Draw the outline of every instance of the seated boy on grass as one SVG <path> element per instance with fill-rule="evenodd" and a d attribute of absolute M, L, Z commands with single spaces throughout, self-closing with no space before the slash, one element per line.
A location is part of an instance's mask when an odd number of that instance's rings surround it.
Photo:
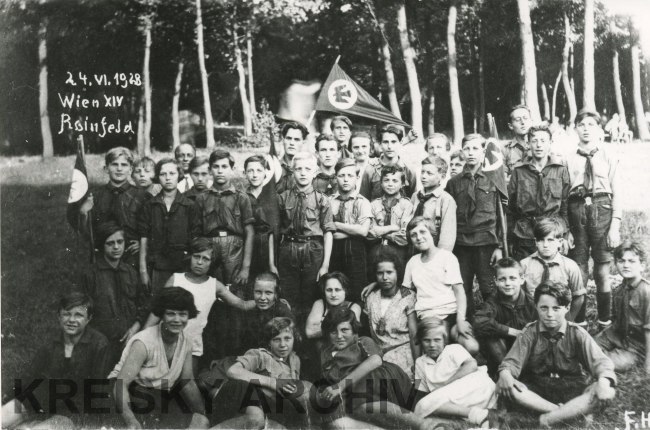
<path fill-rule="evenodd" d="M 503 258 L 495 264 L 497 293 L 486 300 L 476 312 L 473 328 L 482 353 L 486 357 L 490 374 L 494 374 L 523 328 L 529 323 L 537 319 L 537 313 L 533 299 L 521 288 L 525 284 L 522 267 L 517 261 L 511 258 Z"/>
<path fill-rule="evenodd" d="M 626 241 L 614 250 L 615 263 L 619 273 L 623 278 L 623 283 L 614 291 L 614 321 L 612 325 L 604 330 L 596 337 L 596 341 L 614 363 L 616 370 L 621 372 L 629 370 L 639 362 L 643 360 L 645 373 L 650 373 L 650 283 L 642 276 L 646 259 L 646 252 L 640 243 Z"/>
<path fill-rule="evenodd" d="M 560 284 L 546 281 L 536 288 L 534 297 L 539 317 L 538 321 L 529 324 L 524 328 L 500 366 L 496 393 L 528 409 L 540 413 L 539 420 L 540 426 L 545 427 L 590 413 L 597 407 L 602 406 L 599 401 L 614 399 L 616 379 L 613 362 L 608 358 L 586 330 L 566 319 L 571 301 L 571 292 L 567 287 Z M 589 376 L 597 381 L 593 383 Z"/>

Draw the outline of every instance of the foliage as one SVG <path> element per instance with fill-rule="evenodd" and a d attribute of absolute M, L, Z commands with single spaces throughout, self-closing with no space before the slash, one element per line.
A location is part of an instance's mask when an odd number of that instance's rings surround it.
<path fill-rule="evenodd" d="M 274 136 L 279 135 L 279 127 L 275 120 L 275 115 L 270 110 L 268 102 L 263 99 L 260 104 L 260 108 L 253 117 L 253 126 L 254 134 L 250 136 L 241 138 L 241 145 L 249 147 L 269 147 L 271 143 L 270 137 L 270 133 Z"/>

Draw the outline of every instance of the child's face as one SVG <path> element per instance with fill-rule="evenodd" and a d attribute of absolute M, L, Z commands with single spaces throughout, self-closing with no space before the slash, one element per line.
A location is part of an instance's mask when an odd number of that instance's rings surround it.
<path fill-rule="evenodd" d="M 443 326 L 438 329 L 434 329 L 426 331 L 424 335 L 420 340 L 424 354 L 433 359 L 437 359 L 443 350 L 446 344 L 445 340 L 445 336 L 443 332 L 445 329 Z"/>
<path fill-rule="evenodd" d="M 250 186 L 256 188 L 262 185 L 264 181 L 265 176 L 265 172 L 264 168 L 261 163 L 257 162 L 251 162 L 247 165 L 245 174 Z"/>
<path fill-rule="evenodd" d="M 398 136 L 392 133 L 383 133 L 381 139 L 381 149 L 384 156 L 389 159 L 392 159 L 398 156 L 397 152 L 399 145 L 399 141 Z"/>
<path fill-rule="evenodd" d="M 583 118 L 580 122 L 576 124 L 576 129 L 579 138 L 581 142 L 587 144 L 593 142 L 599 141 L 603 133 L 602 129 L 596 119 L 588 116 Z"/>
<path fill-rule="evenodd" d="M 621 258 L 617 259 L 615 263 L 618 271 L 621 276 L 626 279 L 632 279 L 636 280 L 642 277 L 642 273 L 644 269 L 644 265 L 641 261 L 638 255 L 632 251 L 625 251 Z"/>
<path fill-rule="evenodd" d="M 303 139 L 301 131 L 297 129 L 289 129 L 286 135 L 283 139 L 284 149 L 286 155 L 293 157 L 299 150 L 303 143 Z"/>
<path fill-rule="evenodd" d="M 536 240 L 536 246 L 539 254 L 542 258 L 546 259 L 550 259 L 554 257 L 559 251 L 561 244 L 561 239 L 556 238 L 554 233 L 552 233 L 540 240 Z"/>
<path fill-rule="evenodd" d="M 530 113 L 525 109 L 521 108 L 517 109 L 511 113 L 509 127 L 515 134 L 519 136 L 523 136 L 527 134 L 532 124 Z"/>
<path fill-rule="evenodd" d="M 409 232 L 409 236 L 414 246 L 418 252 L 422 252 L 426 251 L 430 249 L 434 246 L 433 239 L 432 235 L 428 228 L 423 223 L 419 223 Z"/>
<path fill-rule="evenodd" d="M 497 268 L 496 275 L 496 283 L 499 293 L 503 296 L 513 299 L 518 297 L 522 286 L 525 281 L 518 268 Z"/>
<path fill-rule="evenodd" d="M 125 248 L 125 242 L 124 235 L 123 231 L 117 231 L 106 239 L 104 243 L 104 254 L 107 260 L 115 262 L 120 260 L 123 255 Z"/>
<path fill-rule="evenodd" d="M 370 151 L 370 139 L 363 137 L 355 137 L 351 142 L 351 148 L 355 161 L 360 163 L 364 162 L 368 159 Z"/>
<path fill-rule="evenodd" d="M 382 179 L 381 186 L 383 191 L 386 196 L 393 196 L 400 192 L 402 185 L 402 173 L 392 173 L 390 174 L 386 174 Z"/>
<path fill-rule="evenodd" d="M 186 310 L 176 310 L 166 309 L 161 319 L 162 329 L 172 334 L 180 334 L 186 326 L 189 320 L 189 312 Z"/>
<path fill-rule="evenodd" d="M 254 287 L 253 295 L 256 306 L 259 310 L 266 310 L 270 308 L 275 304 L 276 298 L 276 286 L 274 282 L 266 281 L 256 281 Z"/>
<path fill-rule="evenodd" d="M 105 166 L 105 170 L 108 173 L 110 182 L 116 185 L 120 185 L 125 183 L 128 179 L 131 174 L 132 166 L 124 155 L 121 155 L 115 159 Z"/>
<path fill-rule="evenodd" d="M 450 160 L 450 176 L 454 176 L 462 172 L 465 164 L 465 162 L 458 157 L 456 157 Z"/>
<path fill-rule="evenodd" d="M 349 166 L 339 170 L 337 174 L 336 174 L 338 186 L 339 191 L 343 193 L 348 193 L 355 190 L 357 182 L 356 167 L 354 166 Z"/>
<path fill-rule="evenodd" d="M 466 156 L 466 164 L 470 166 L 474 167 L 482 165 L 484 160 L 485 154 L 485 148 L 483 147 L 480 139 L 476 139 L 467 141 L 463 147 L 463 150 Z"/>
<path fill-rule="evenodd" d="M 421 170 L 421 181 L 424 188 L 427 189 L 435 188 L 439 186 L 443 178 L 437 168 L 432 164 L 423 164 Z"/>
<path fill-rule="evenodd" d="M 210 168 L 208 163 L 205 163 L 193 169 L 190 175 L 194 184 L 194 188 L 199 191 L 204 191 L 208 186 L 210 178 Z"/>
<path fill-rule="evenodd" d="M 162 187 L 166 191 L 171 191 L 175 190 L 178 184 L 179 180 L 179 174 L 178 169 L 176 165 L 172 163 L 169 163 L 162 165 L 158 176 L 158 180 Z"/>
<path fill-rule="evenodd" d="M 194 149 L 191 145 L 185 144 L 181 144 L 177 150 L 175 155 L 176 161 L 180 163 L 182 167 L 184 172 L 188 172 L 190 161 L 195 157 L 195 153 Z"/>
<path fill-rule="evenodd" d="M 332 131 L 334 136 L 338 142 L 343 143 L 347 143 L 350 137 L 351 133 L 349 126 L 345 122 L 341 121 L 335 121 L 332 125 Z"/>
<path fill-rule="evenodd" d="M 340 351 L 350 346 L 356 342 L 358 338 L 358 334 L 354 333 L 352 327 L 350 323 L 346 321 L 341 323 L 337 326 L 336 330 L 329 333 L 329 337 L 330 341 L 336 350 Z"/>
<path fill-rule="evenodd" d="M 328 305 L 333 306 L 339 305 L 345 301 L 346 295 L 345 290 L 337 279 L 328 279 L 325 285 L 324 291 L 325 295 L 325 299 Z"/>
<path fill-rule="evenodd" d="M 376 275 L 376 280 L 380 287 L 382 291 L 389 291 L 393 289 L 397 284 L 398 279 L 398 275 L 395 266 L 393 262 L 387 261 L 389 262 L 381 262 L 377 264 Z"/>
<path fill-rule="evenodd" d="M 294 342 L 294 336 L 293 332 L 289 327 L 280 333 L 269 341 L 269 349 L 273 355 L 279 358 L 286 359 L 290 355 L 293 350 Z"/>
<path fill-rule="evenodd" d="M 88 310 L 85 306 L 76 306 L 69 309 L 61 309 L 59 312 L 59 323 L 64 333 L 70 336 L 76 336 L 83 333 L 91 318 L 88 314 Z"/>
<path fill-rule="evenodd" d="M 135 183 L 138 188 L 147 188 L 153 183 L 153 179 L 155 175 L 153 167 L 151 166 L 141 164 L 133 169 L 132 177 Z"/>
<path fill-rule="evenodd" d="M 314 163 L 309 160 L 298 160 L 294 166 L 294 179 L 298 185 L 304 187 L 310 185 L 314 177 L 315 169 Z"/>
<path fill-rule="evenodd" d="M 530 145 L 533 158 L 537 160 L 542 160 L 547 158 L 550 152 L 551 140 L 549 134 L 543 131 L 533 132 L 533 136 L 530 138 L 529 145 Z"/>
<path fill-rule="evenodd" d="M 233 174 L 233 170 L 227 158 L 215 160 L 211 167 L 211 172 L 213 179 L 215 185 L 224 185 L 228 184 Z"/>
<path fill-rule="evenodd" d="M 569 310 L 567 306 L 560 305 L 555 297 L 544 294 L 542 294 L 536 304 L 538 315 L 541 322 L 548 330 L 556 330 L 560 328 L 564 322 L 566 314 Z"/>
<path fill-rule="evenodd" d="M 319 144 L 319 148 L 317 152 L 318 158 L 322 166 L 327 168 L 331 168 L 335 166 L 339 158 L 339 154 L 337 142 L 333 141 L 320 141 Z"/>
<path fill-rule="evenodd" d="M 427 141 L 428 148 L 427 146 L 427 153 L 431 156 L 436 156 L 440 157 L 445 155 L 446 150 L 446 143 L 445 139 L 438 137 L 431 139 Z"/>
<path fill-rule="evenodd" d="M 207 274 L 210 268 L 212 260 L 212 250 L 206 250 L 198 252 L 192 254 L 190 264 L 190 269 L 193 274 L 197 276 L 203 276 Z"/>

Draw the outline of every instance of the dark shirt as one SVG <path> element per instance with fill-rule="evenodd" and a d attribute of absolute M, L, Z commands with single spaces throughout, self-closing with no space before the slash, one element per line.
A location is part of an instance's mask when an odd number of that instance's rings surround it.
<path fill-rule="evenodd" d="M 83 292 L 89 295 L 93 300 L 95 305 L 94 314 L 90 324 L 110 340 L 119 340 L 130 327 L 138 320 L 143 325 L 148 313 L 147 294 L 140 281 L 138 274 L 134 268 L 121 261 L 115 269 L 101 256 L 96 263 L 90 267 L 83 277 L 81 287 Z"/>
<path fill-rule="evenodd" d="M 330 196 L 337 192 L 338 188 L 338 184 L 337 179 L 335 174 L 329 175 L 322 172 L 319 172 L 314 178 L 312 182 L 313 187 L 315 190 L 328 196 Z"/>
<path fill-rule="evenodd" d="M 510 371 L 513 377 L 517 378 L 523 373 L 528 376 L 547 376 L 551 373 L 556 373 L 560 376 L 585 376 L 585 371 L 595 378 L 605 377 L 615 381 L 614 365 L 586 330 L 571 322 L 565 321 L 564 325 L 558 331 L 558 340 L 548 338 L 542 333 L 547 332 L 540 322 L 533 322 L 525 327 L 522 334 L 518 337 L 500 366 L 499 371 L 506 369 Z"/>
<path fill-rule="evenodd" d="M 358 341 L 345 348 L 337 352 L 332 344 L 328 344 L 321 352 L 322 377 L 329 383 L 337 383 L 344 379 L 364 361 L 369 357 L 373 355 L 383 356 L 380 348 L 375 341 L 368 337 L 359 337 Z M 336 355 L 332 354 L 336 351 Z"/>
<path fill-rule="evenodd" d="M 382 169 L 385 165 L 379 157 L 375 159 L 370 159 L 368 165 L 363 173 L 359 193 L 365 197 L 370 201 L 380 198 L 383 194 L 381 187 L 381 173 Z M 417 185 L 417 177 L 414 171 L 404 163 L 402 159 L 398 158 L 397 162 L 393 164 L 400 167 L 404 170 L 405 182 L 400 191 L 402 196 L 411 196 L 415 193 Z"/>
<path fill-rule="evenodd" d="M 462 172 L 452 178 L 447 182 L 446 191 L 456 200 L 457 210 L 457 232 L 456 245 L 469 246 L 494 245 L 498 244 L 497 233 L 497 191 L 495 185 L 483 172 L 481 168 L 473 176 L 467 164 Z"/>
<path fill-rule="evenodd" d="M 61 333 L 46 340 L 44 345 L 39 348 L 26 370 L 28 376 L 21 379 L 21 386 L 24 391 L 35 379 L 46 379 L 33 391 L 39 405 L 33 405 L 29 400 L 25 401 L 18 392 L 17 399 L 22 401 L 28 409 L 36 412 L 55 413 L 67 415 L 75 411 L 71 408 L 66 407 L 63 402 L 57 402 L 56 411 L 49 411 L 49 399 L 48 380 L 62 380 L 76 384 L 77 394 L 70 397 L 78 411 L 83 413 L 84 389 L 84 380 L 105 379 L 109 371 L 107 359 L 108 342 L 105 336 L 88 325 L 72 351 L 71 357 L 66 358 L 63 335 Z M 95 400 L 93 406 L 98 407 Z M 100 390 L 96 387 L 94 393 Z M 62 385 L 59 391 L 64 389 Z M 66 390 L 71 389 L 66 386 Z"/>
<path fill-rule="evenodd" d="M 208 190 L 199 191 L 194 187 L 193 187 L 187 191 L 182 193 L 182 195 L 194 202 L 199 195 L 205 194 Z"/>
<path fill-rule="evenodd" d="M 549 217 L 553 216 L 562 218 L 568 228 L 568 210 L 567 201 L 571 185 L 568 171 L 559 158 L 551 156 L 547 164 L 541 172 L 534 167 L 530 158 L 526 163 L 515 168 L 512 174 L 508 185 L 509 203 L 509 209 L 511 216 L 512 233 L 519 238 L 534 240 L 533 230 L 537 220 L 543 217 Z"/>
<path fill-rule="evenodd" d="M 139 228 L 140 236 L 148 239 L 147 250 L 148 262 L 153 264 L 154 269 L 170 271 L 183 271 L 185 264 L 185 259 L 189 251 L 189 245 L 192 237 L 191 232 L 191 221 L 194 209 L 194 203 L 178 191 L 168 211 L 165 204 L 162 192 L 145 203 L 139 217 Z"/>
<path fill-rule="evenodd" d="M 642 279 L 636 284 L 632 285 L 626 280 L 613 292 L 613 302 L 614 324 L 618 333 L 624 338 L 631 334 L 641 340 L 645 341 L 642 334 L 650 330 L 650 284 L 646 279 Z M 632 333 L 628 332 L 633 329 Z"/>
<path fill-rule="evenodd" d="M 329 200 L 324 194 L 316 191 L 311 186 L 303 192 L 298 190 L 294 187 L 280 195 L 279 203 L 280 211 L 280 234 L 307 236 L 323 236 L 325 232 L 331 231 L 332 232 L 336 231 Z"/>
<path fill-rule="evenodd" d="M 286 191 L 290 189 L 295 185 L 295 181 L 292 167 L 286 161 L 284 157 L 280 159 L 280 165 L 282 169 L 282 174 L 280 178 L 276 182 L 276 190 L 279 195 Z"/>
<path fill-rule="evenodd" d="M 196 198 L 195 207 L 192 220 L 192 237 L 198 237 L 202 236 L 209 237 L 214 237 L 219 235 L 219 231 L 224 231 L 244 237 L 245 233 L 245 226 L 249 224 L 254 224 L 255 220 L 250 200 L 244 191 L 236 190 L 232 185 L 224 191 L 218 191 L 212 187 L 207 193 L 201 195 Z"/>
<path fill-rule="evenodd" d="M 94 231 L 97 231 L 98 226 L 108 221 L 113 221 L 124 228 L 126 240 L 135 240 L 140 239 L 137 230 L 137 220 L 138 214 L 145 200 L 146 191 L 139 189 L 127 182 L 120 187 L 116 187 L 109 183 L 93 191 L 94 204 L 92 213 L 93 227 Z"/>
<path fill-rule="evenodd" d="M 529 323 L 537 319 L 537 313 L 533 298 L 525 293 L 523 289 L 519 292 L 519 296 L 514 304 L 503 301 L 499 294 L 489 297 L 475 313 L 473 326 L 476 337 L 507 337 L 509 328 L 521 330 Z"/>
<path fill-rule="evenodd" d="M 250 200 L 255 220 L 254 226 L 256 234 L 260 234 L 267 233 L 271 231 L 271 227 L 266 217 L 264 209 L 260 204 L 257 197 L 249 190 L 247 190 L 247 194 Z"/>

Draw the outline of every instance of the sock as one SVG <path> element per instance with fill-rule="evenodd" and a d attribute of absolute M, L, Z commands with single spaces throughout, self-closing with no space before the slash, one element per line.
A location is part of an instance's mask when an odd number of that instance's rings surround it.
<path fill-rule="evenodd" d="M 597 302 L 598 316 L 598 320 L 604 322 L 610 321 L 611 317 L 611 310 L 612 292 L 597 292 Z"/>
<path fill-rule="evenodd" d="M 585 322 L 586 316 L 586 312 L 587 302 L 586 295 L 582 305 L 576 316 L 575 321 L 577 323 L 582 325 L 581 323 Z"/>

